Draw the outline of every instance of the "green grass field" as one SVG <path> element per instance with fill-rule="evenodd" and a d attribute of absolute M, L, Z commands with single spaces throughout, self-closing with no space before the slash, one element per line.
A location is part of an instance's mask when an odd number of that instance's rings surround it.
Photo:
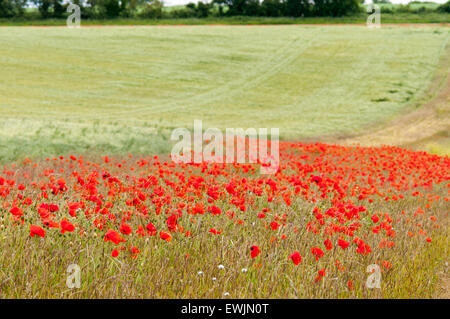
<path fill-rule="evenodd" d="M 205 18 L 170 18 L 166 17 L 159 19 L 127 18 L 103 19 L 83 19 L 81 25 L 212 25 L 276 25 L 299 24 L 365 24 L 367 19 L 368 14 L 362 13 L 350 16 L 336 17 L 304 17 L 300 18 L 282 17 L 261 17 L 243 16 L 217 17 L 213 16 Z M 448 24 L 450 20 L 448 13 L 434 12 L 419 13 L 409 12 L 382 13 L 381 22 L 385 24 L 426 23 L 435 23 Z M 42 19 L 33 16 L 29 17 L 5 19 L 0 17 L 0 26 L 40 26 L 44 25 L 49 26 L 66 26 L 66 19 Z"/>
<path fill-rule="evenodd" d="M 449 27 L 384 27 L 378 30 L 357 26 L 328 27 L 324 26 L 249 26 L 194 26 L 190 27 L 118 27 L 73 29 L 63 28 L 0 28 L 0 139 L 0 161 L 86 150 L 115 153 L 126 152 L 142 153 L 167 151 L 171 145 L 165 142 L 172 127 L 191 127 L 194 119 L 202 119 L 205 127 L 279 127 L 282 137 L 297 139 L 354 133 L 408 111 L 421 96 L 432 79 L 449 38 Z"/>

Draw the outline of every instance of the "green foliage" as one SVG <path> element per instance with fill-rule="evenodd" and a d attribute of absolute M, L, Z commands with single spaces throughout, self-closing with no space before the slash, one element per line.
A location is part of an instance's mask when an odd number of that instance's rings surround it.
<path fill-rule="evenodd" d="M 22 17 L 24 13 L 24 10 L 26 3 L 27 0 L 0 0 L 0 17 L 6 18 L 17 17 Z"/>
<path fill-rule="evenodd" d="M 63 17 L 63 15 L 66 9 L 67 5 L 63 3 L 63 0 L 32 0 L 32 1 L 37 7 L 40 14 L 43 19 L 54 18 L 59 18 Z"/>
<path fill-rule="evenodd" d="M 450 13 L 450 1 L 446 2 L 446 3 L 442 5 L 437 8 L 437 11 L 445 13 Z"/>
<path fill-rule="evenodd" d="M 178 9 L 171 10 L 170 12 L 170 16 L 176 19 L 196 18 L 196 11 L 190 6 L 186 6 L 186 7 Z"/>
<path fill-rule="evenodd" d="M 262 15 L 272 17 L 277 17 L 284 16 L 286 12 L 286 3 L 279 0 L 263 0 L 262 4 L 261 5 L 261 11 Z"/>
<path fill-rule="evenodd" d="M 312 15 L 317 16 L 330 16 L 334 17 L 355 14 L 361 12 L 360 0 L 315 0 L 313 4 L 307 0 L 264 0 L 261 4 L 256 0 L 214 0 L 213 2 L 222 7 L 228 7 L 227 15 L 242 15 L 249 16 L 260 15 L 272 17 L 284 16 L 297 17 Z"/>
<path fill-rule="evenodd" d="M 428 2 L 412 1 L 407 4 L 392 4 L 388 2 L 379 1 L 375 2 L 380 6 L 382 13 L 395 14 L 395 15 L 416 14 L 421 15 L 428 14 L 436 12 L 440 12 L 438 7 L 440 6 L 436 3 L 432 2 Z"/>
<path fill-rule="evenodd" d="M 315 0 L 313 8 L 313 15 L 318 16 L 328 16 L 335 17 L 349 15 L 361 12 L 361 8 L 358 0 Z"/>
<path fill-rule="evenodd" d="M 309 1 L 310 0 L 286 0 L 286 15 L 289 16 L 296 17 L 309 16 L 311 13 L 312 6 Z"/>
<path fill-rule="evenodd" d="M 192 3 L 187 4 L 184 10 L 185 12 L 186 10 L 186 15 L 183 17 L 191 17 L 204 18 L 208 17 L 211 13 L 211 12 L 213 5 L 212 3 L 204 3 L 200 1 L 196 4 L 191 2 Z"/>
<path fill-rule="evenodd" d="M 104 3 L 105 14 L 107 18 L 113 18 L 118 17 L 122 9 L 120 5 L 119 0 L 105 0 Z"/>
<path fill-rule="evenodd" d="M 222 13 L 225 12 L 224 8 L 227 8 L 226 15 L 231 16 L 256 16 L 263 15 L 263 13 L 260 2 L 257 0 L 213 0 L 213 3 L 218 5 L 220 14 L 224 14 Z"/>
<path fill-rule="evenodd" d="M 158 19 L 162 17 L 162 13 L 163 5 L 162 1 L 158 0 L 149 0 L 151 1 L 147 1 L 142 12 L 141 12 L 139 16 L 145 18 Z"/>

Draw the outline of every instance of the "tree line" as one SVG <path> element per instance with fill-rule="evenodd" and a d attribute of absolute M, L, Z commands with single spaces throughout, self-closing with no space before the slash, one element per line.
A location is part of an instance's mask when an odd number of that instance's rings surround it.
<path fill-rule="evenodd" d="M 256 16 L 279 17 L 335 17 L 353 15 L 364 11 L 362 4 L 365 0 L 213 0 L 207 4 L 201 1 L 195 3 L 190 3 L 183 7 L 167 8 L 165 11 L 162 0 L 71 0 L 71 2 L 81 7 L 81 17 L 86 19 L 125 18 L 202 18 L 210 16 Z M 0 18 L 63 18 L 69 15 L 66 11 L 69 4 L 68 0 L 0 0 Z M 450 2 L 439 7 L 438 11 L 449 12 Z M 377 2 L 386 2 L 386 0 L 380 0 Z"/>

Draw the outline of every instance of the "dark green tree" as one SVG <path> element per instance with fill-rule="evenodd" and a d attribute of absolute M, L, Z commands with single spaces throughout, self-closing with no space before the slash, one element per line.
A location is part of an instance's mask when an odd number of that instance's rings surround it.
<path fill-rule="evenodd" d="M 105 16 L 108 18 L 114 18 L 119 16 L 121 12 L 122 9 L 119 0 L 105 0 L 103 5 L 104 7 Z"/>
<path fill-rule="evenodd" d="M 286 4 L 284 1 L 280 0 L 264 0 L 261 4 L 261 14 L 265 16 L 276 17 L 284 16 L 286 13 Z"/>
<path fill-rule="evenodd" d="M 314 16 L 326 16 L 335 17 L 349 15 L 362 11 L 359 0 L 314 0 L 313 10 L 312 11 Z"/>
<path fill-rule="evenodd" d="M 438 12 L 449 13 L 450 13 L 450 1 L 447 2 L 439 6 L 437 9 Z"/>
<path fill-rule="evenodd" d="M 53 12 L 52 16 L 56 18 L 61 18 L 65 12 L 67 7 L 66 5 L 63 5 L 62 0 L 53 0 L 52 9 L 53 7 Z"/>
<path fill-rule="evenodd" d="M 213 0 L 213 3 L 219 5 L 220 13 L 224 10 L 220 8 L 226 7 L 228 8 L 227 15 L 233 15 L 231 16 L 240 15 L 258 15 L 260 12 L 260 5 L 258 0 Z"/>
<path fill-rule="evenodd" d="M 22 16 L 27 3 L 27 0 L 0 0 L 0 17 L 7 18 Z"/>
<path fill-rule="evenodd" d="M 65 12 L 67 5 L 63 4 L 63 0 L 32 0 L 32 2 L 36 5 L 41 16 L 41 17 L 45 19 L 53 17 L 59 18 L 62 17 L 64 12 Z"/>
<path fill-rule="evenodd" d="M 203 18 L 207 17 L 209 14 L 212 7 L 212 5 L 208 3 L 209 4 L 202 3 L 204 2 L 199 1 L 197 4 L 197 13 L 198 17 Z"/>
<path fill-rule="evenodd" d="M 311 9 L 311 5 L 310 1 L 306 0 L 287 0 L 286 3 L 286 14 L 287 16 L 296 17 L 306 16 L 310 15 Z"/>
<path fill-rule="evenodd" d="M 145 2 L 143 11 L 138 15 L 145 18 L 157 19 L 161 18 L 163 13 L 163 5 L 162 1 L 158 0 L 147 0 Z"/>
<path fill-rule="evenodd" d="M 196 6 L 196 4 L 192 2 L 186 5 L 186 9 L 188 12 L 192 11 L 196 17 L 203 18 L 208 17 L 213 6 L 213 3 L 206 3 L 199 1 Z"/>

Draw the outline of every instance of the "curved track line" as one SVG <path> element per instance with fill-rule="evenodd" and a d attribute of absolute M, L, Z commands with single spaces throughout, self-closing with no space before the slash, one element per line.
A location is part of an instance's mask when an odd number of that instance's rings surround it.
<path fill-rule="evenodd" d="M 165 112 L 171 111 L 178 107 L 182 104 L 184 110 L 192 107 L 192 104 L 196 104 L 195 108 L 212 103 L 213 102 L 222 99 L 225 95 L 227 96 L 234 95 L 246 89 L 253 87 L 272 76 L 296 59 L 300 54 L 312 44 L 314 37 L 310 39 L 304 47 L 300 50 L 294 45 L 301 40 L 301 37 L 297 37 L 278 51 L 281 51 L 279 55 L 272 56 L 269 61 L 263 62 L 255 66 L 256 71 L 249 74 L 246 74 L 244 78 L 240 78 L 231 82 L 227 85 L 210 90 L 202 94 L 195 95 L 179 102 L 168 101 L 167 103 L 161 104 L 155 107 L 142 107 L 126 111 L 114 112 L 108 113 L 110 114 L 102 119 L 112 119 L 116 116 L 133 114 L 144 111 L 151 111 L 151 112 L 163 110 Z M 273 64 L 274 65 L 265 72 L 261 73 L 257 72 L 259 70 L 258 65 L 262 67 Z"/>

